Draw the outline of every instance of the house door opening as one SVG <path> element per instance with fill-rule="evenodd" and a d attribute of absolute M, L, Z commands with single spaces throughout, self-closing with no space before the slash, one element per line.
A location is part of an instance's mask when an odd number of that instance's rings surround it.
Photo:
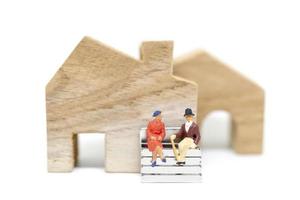
<path fill-rule="evenodd" d="M 79 133 L 81 134 L 76 134 L 76 140 L 77 145 L 76 152 L 76 167 L 87 168 L 104 168 L 105 152 L 105 134 L 97 133 Z"/>
<path fill-rule="evenodd" d="M 216 111 L 210 112 L 205 118 L 202 123 L 201 132 L 201 145 L 203 149 L 220 149 L 229 148 L 231 147 L 232 133 L 232 118 L 230 113 L 222 110 L 218 110 Z"/>

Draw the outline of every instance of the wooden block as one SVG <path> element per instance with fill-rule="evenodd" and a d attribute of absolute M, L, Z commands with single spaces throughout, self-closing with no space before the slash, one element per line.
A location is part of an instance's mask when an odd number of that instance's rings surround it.
<path fill-rule="evenodd" d="M 263 135 L 264 98 L 264 92 L 262 88 L 242 75 L 219 61 L 208 53 L 201 51 L 195 51 L 195 52 L 177 59 L 175 59 L 173 73 L 174 75 L 194 82 L 198 85 L 197 118 L 197 122 L 200 127 L 203 120 L 207 114 L 215 110 L 224 110 L 232 114 L 233 123 L 232 144 L 235 151 L 239 153 L 262 153 Z"/>
<path fill-rule="evenodd" d="M 105 167 L 108 172 L 140 172 L 140 147 L 139 132 L 141 127 L 145 127 L 150 119 L 153 111 L 159 109 L 163 111 L 164 121 L 169 126 L 181 126 L 184 108 L 189 107 L 196 111 L 197 92 L 196 85 L 172 76 L 172 57 L 173 43 L 169 41 L 151 42 L 144 42 L 141 47 L 141 60 L 135 59 L 88 37 L 84 37 L 47 85 L 46 90 L 47 123 L 48 145 L 48 171 L 53 172 L 64 172 L 71 171 L 76 160 L 76 133 L 106 133 L 106 146 Z"/>

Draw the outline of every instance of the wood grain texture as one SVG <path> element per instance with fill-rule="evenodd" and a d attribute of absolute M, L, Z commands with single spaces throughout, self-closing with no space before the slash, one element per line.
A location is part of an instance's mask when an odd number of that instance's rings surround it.
<path fill-rule="evenodd" d="M 194 82 L 198 85 L 197 122 L 200 126 L 206 115 L 212 111 L 217 110 L 225 110 L 232 114 L 233 124 L 232 145 L 236 152 L 241 153 L 262 153 L 263 131 L 264 99 L 264 92 L 262 88 L 242 75 L 232 69 L 219 61 L 215 58 L 207 53 L 202 51 L 197 51 L 174 60 L 173 74 L 175 75 Z"/>
<path fill-rule="evenodd" d="M 169 41 L 151 42 L 144 42 L 141 47 L 141 60 L 137 60 L 88 37 L 85 36 L 47 85 L 46 91 L 47 124 L 48 146 L 48 172 L 72 172 L 76 158 L 76 134 L 97 132 L 106 134 L 106 151 L 105 166 L 107 172 L 140 172 L 140 149 L 139 132 L 141 128 L 146 126 L 151 117 L 152 112 L 158 109 L 162 110 L 165 123 L 169 126 L 177 126 L 182 124 L 184 108 L 189 107 L 196 110 L 197 93 L 196 85 L 172 76 L 172 57 L 173 43 Z"/>

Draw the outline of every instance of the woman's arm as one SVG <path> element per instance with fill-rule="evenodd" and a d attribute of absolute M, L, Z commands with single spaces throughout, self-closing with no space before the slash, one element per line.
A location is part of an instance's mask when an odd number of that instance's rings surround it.
<path fill-rule="evenodd" d="M 147 140 L 150 139 L 151 135 L 151 126 L 150 121 L 147 126 L 146 133 Z"/>
<path fill-rule="evenodd" d="M 165 124 L 163 122 L 162 131 L 162 135 L 161 133 L 162 137 L 161 141 L 163 141 L 165 137 L 166 133 L 165 128 Z"/>
<path fill-rule="evenodd" d="M 147 128 L 146 134 L 147 136 L 147 141 L 148 139 L 151 140 L 156 140 L 156 138 L 153 134 L 152 131 L 152 127 L 151 122 L 149 122 Z"/>

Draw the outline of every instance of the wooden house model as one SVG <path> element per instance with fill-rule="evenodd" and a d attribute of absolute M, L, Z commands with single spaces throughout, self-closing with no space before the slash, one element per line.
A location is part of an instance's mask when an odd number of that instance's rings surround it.
<path fill-rule="evenodd" d="M 162 110 L 165 121 L 169 126 L 177 126 L 181 123 L 183 108 L 188 107 L 196 109 L 197 94 L 196 85 L 173 76 L 172 71 L 173 56 L 172 58 L 173 43 L 169 41 L 153 42 L 144 42 L 141 46 L 141 59 L 137 60 L 86 36 L 78 45 L 48 84 L 46 90 L 47 125 L 48 145 L 48 170 L 52 172 L 68 172 L 73 169 L 77 156 L 76 143 L 78 133 L 105 133 L 105 167 L 107 172 L 139 172 L 140 168 L 139 133 L 140 129 L 146 125 L 153 111 L 158 109 Z"/>
<path fill-rule="evenodd" d="M 197 112 L 197 121 L 200 126 L 204 117 L 211 111 L 217 109 L 226 110 L 232 114 L 234 126 L 232 144 L 236 152 L 243 153 L 260 153 L 262 149 L 263 123 L 263 112 L 264 92 L 260 87 L 218 61 L 207 53 L 197 52 L 179 59 L 175 59 L 173 69 L 173 43 L 169 41 L 155 41 L 142 43 L 140 50 L 141 57 L 140 61 L 88 37 L 84 37 L 47 85 L 46 90 L 47 131 L 48 151 L 48 172 L 69 172 L 73 169 L 77 155 L 77 134 L 82 133 L 105 133 L 105 167 L 107 172 L 140 172 L 140 130 L 147 125 L 153 111 L 158 109 L 162 110 L 165 124 L 171 127 L 179 126 L 183 121 L 182 113 L 185 108 L 190 107 Z"/>

